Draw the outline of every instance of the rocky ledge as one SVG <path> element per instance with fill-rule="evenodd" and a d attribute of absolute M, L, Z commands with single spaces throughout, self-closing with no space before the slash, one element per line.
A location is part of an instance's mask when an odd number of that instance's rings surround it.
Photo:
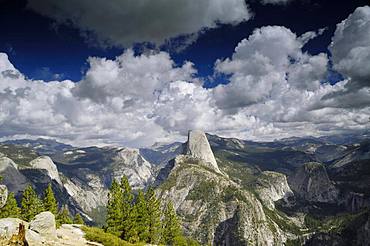
<path fill-rule="evenodd" d="M 35 216 L 34 220 L 29 223 L 17 218 L 6 218 L 0 219 L 0 245 L 27 245 L 26 242 L 31 246 L 47 245 L 54 246 L 68 246 L 66 245 L 83 246 L 92 245 L 103 246 L 100 244 L 87 241 L 84 237 L 84 233 L 80 227 L 82 226 L 74 224 L 70 225 L 65 224 L 56 230 L 55 218 L 53 214 L 49 212 L 43 212 Z"/>

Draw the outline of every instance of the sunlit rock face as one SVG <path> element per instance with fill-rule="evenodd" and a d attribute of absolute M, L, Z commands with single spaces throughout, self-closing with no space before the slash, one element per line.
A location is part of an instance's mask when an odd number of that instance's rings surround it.
<path fill-rule="evenodd" d="M 46 156 L 41 156 L 33 160 L 29 163 L 32 168 L 37 169 L 45 169 L 48 175 L 51 179 L 56 181 L 60 184 L 62 184 L 62 183 L 60 179 L 57 167 L 54 163 L 50 157 Z"/>
<path fill-rule="evenodd" d="M 275 209 L 275 205 L 274 202 L 282 199 L 286 199 L 294 195 L 291 189 L 288 184 L 287 179 L 285 175 L 280 173 L 269 171 L 264 171 L 261 176 L 256 183 L 256 192 L 258 193 L 259 197 L 265 206 L 266 206 L 270 209 Z"/>
<path fill-rule="evenodd" d="M 128 177 L 129 181 L 131 185 L 135 189 L 141 188 L 141 189 L 145 187 L 147 183 L 151 180 L 152 176 L 152 167 L 150 163 L 144 158 L 140 154 L 139 149 L 128 148 L 124 148 L 118 152 L 114 160 L 115 161 L 112 168 L 113 177 L 118 180 L 124 176 Z"/>
<path fill-rule="evenodd" d="M 199 130 L 191 130 L 188 134 L 188 139 L 185 154 L 192 157 L 203 160 L 203 165 L 215 171 L 216 172 L 221 173 L 214 156 L 206 136 L 205 133 Z"/>

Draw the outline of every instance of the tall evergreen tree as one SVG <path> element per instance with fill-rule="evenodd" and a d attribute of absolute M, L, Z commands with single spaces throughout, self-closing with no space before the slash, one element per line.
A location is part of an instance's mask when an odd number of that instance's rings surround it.
<path fill-rule="evenodd" d="M 3 208 L 0 209 L 0 218 L 5 218 L 9 217 L 14 218 L 20 218 L 21 212 L 16 200 L 14 196 L 14 193 L 10 192 L 8 195 L 7 199 L 6 204 Z"/>
<path fill-rule="evenodd" d="M 21 203 L 21 210 L 22 218 L 27 221 L 29 221 L 33 219 L 35 215 L 36 215 L 44 210 L 42 202 L 37 195 L 35 191 L 31 185 L 28 185 L 24 191 Z"/>
<path fill-rule="evenodd" d="M 183 235 L 180 223 L 173 206 L 172 201 L 168 202 L 164 212 L 163 225 L 162 239 L 162 243 L 169 245 L 178 245 L 182 243 L 176 243 L 179 242 L 183 237 Z"/>
<path fill-rule="evenodd" d="M 147 242 L 149 238 L 149 223 L 148 208 L 144 194 L 142 190 L 140 190 L 137 196 L 135 204 L 136 219 L 135 223 L 138 234 L 140 241 L 145 242 Z"/>
<path fill-rule="evenodd" d="M 147 207 L 148 225 L 149 229 L 148 234 L 148 238 L 147 243 L 154 244 L 158 244 L 161 236 L 161 205 L 155 194 L 154 189 L 150 186 L 145 195 L 145 198 Z"/>
<path fill-rule="evenodd" d="M 123 232 L 122 233 L 121 238 L 131 243 L 137 243 L 140 241 L 138 228 L 137 224 L 138 212 L 136 206 L 133 206 L 132 209 L 131 209 L 127 219 L 124 224 L 125 227 Z"/>
<path fill-rule="evenodd" d="M 122 209 L 123 201 L 123 195 L 121 187 L 118 182 L 114 179 L 111 186 L 108 196 L 107 211 L 107 217 L 106 222 L 107 226 L 106 228 L 107 232 L 120 235 L 119 234 L 121 233 L 123 220 L 123 207 Z"/>
<path fill-rule="evenodd" d="M 56 216 L 58 212 L 58 206 L 50 183 L 49 183 L 48 187 L 45 189 L 43 202 L 44 208 L 46 211 L 50 211 L 52 213 Z"/>
<path fill-rule="evenodd" d="M 56 222 L 57 226 L 59 226 L 63 224 L 72 224 L 73 222 L 68 209 L 67 206 L 63 206 L 60 210 L 56 217 Z"/>
<path fill-rule="evenodd" d="M 136 218 L 137 214 L 135 210 L 134 208 L 133 210 L 133 201 L 134 197 L 132 191 L 132 189 L 126 176 L 122 176 L 120 186 L 121 188 L 123 197 L 121 206 L 122 216 L 120 231 L 121 231 L 121 238 L 125 239 L 126 238 L 127 239 L 131 237 L 132 237 L 135 241 L 137 236 L 134 236 L 137 234 L 136 229 Z"/>

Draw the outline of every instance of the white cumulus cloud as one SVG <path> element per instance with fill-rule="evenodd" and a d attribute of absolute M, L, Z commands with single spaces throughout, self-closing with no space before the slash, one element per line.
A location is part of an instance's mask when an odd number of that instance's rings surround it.
<path fill-rule="evenodd" d="M 241 41 L 230 58 L 215 62 L 215 72 L 229 75 L 229 83 L 211 88 L 203 88 L 202 79 L 197 76 L 196 66 L 190 62 L 176 64 L 167 52 L 160 52 L 136 55 L 130 49 L 114 59 L 91 57 L 88 60 L 90 66 L 82 80 L 77 82 L 67 80 L 48 82 L 28 79 L 10 63 L 6 54 L 0 52 L 0 139 L 28 137 L 47 137 L 78 145 L 113 144 L 131 146 L 146 146 L 159 141 L 182 140 L 189 129 L 199 129 L 224 136 L 258 140 L 271 140 L 284 137 L 312 135 L 322 135 L 369 129 L 370 125 L 370 93 L 367 81 L 368 76 L 367 63 L 363 59 L 368 55 L 365 29 L 368 29 L 367 8 L 359 8 L 345 21 L 339 24 L 331 46 L 334 68 L 345 75 L 346 79 L 333 85 L 325 81 L 329 57 L 325 54 L 310 55 L 302 51 L 302 47 L 307 41 L 307 35 L 299 37 L 286 27 L 270 26 L 256 29 L 253 34 Z M 360 55 L 354 55 L 359 47 L 365 52 Z M 354 32 L 359 38 L 354 41 L 350 38 Z M 355 59 L 351 66 L 347 66 L 347 62 Z"/>
<path fill-rule="evenodd" d="M 330 46 L 330 50 L 332 54 L 334 67 L 338 71 L 352 80 L 349 84 L 352 87 L 358 88 L 363 87 L 370 87 L 370 12 L 370 7 L 368 6 L 358 8 L 346 19 L 337 25 L 337 29 L 336 30 Z"/>

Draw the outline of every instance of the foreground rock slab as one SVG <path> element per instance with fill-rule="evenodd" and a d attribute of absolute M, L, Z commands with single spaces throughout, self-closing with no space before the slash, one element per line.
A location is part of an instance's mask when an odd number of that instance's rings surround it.
<path fill-rule="evenodd" d="M 30 223 L 29 229 L 38 233 L 40 236 L 45 237 L 52 238 L 56 238 L 56 228 L 55 217 L 52 213 L 47 211 L 48 212 L 43 212 L 35 216 L 34 221 L 33 219 Z"/>
<path fill-rule="evenodd" d="M 19 237 L 19 228 L 23 223 L 25 230 L 25 238 L 29 246 L 89 246 L 87 245 L 104 246 L 101 244 L 88 241 L 84 238 L 85 233 L 81 229 L 82 225 L 70 224 L 63 224 L 60 228 L 56 229 L 55 224 L 55 218 L 53 214 L 49 212 L 43 212 L 35 216 L 34 220 L 29 223 L 17 218 L 8 218 L 0 219 L 0 246 L 20 245 L 24 244 L 14 244 L 13 239 Z M 23 238 L 24 240 L 24 233 Z"/>

